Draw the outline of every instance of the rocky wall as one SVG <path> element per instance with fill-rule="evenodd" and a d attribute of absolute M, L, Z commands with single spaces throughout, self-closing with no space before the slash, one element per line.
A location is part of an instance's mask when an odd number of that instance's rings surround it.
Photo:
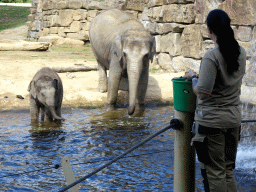
<path fill-rule="evenodd" d="M 232 20 L 231 24 L 234 30 L 236 39 L 247 50 L 248 60 L 252 57 L 251 47 L 252 43 L 256 38 L 256 0 L 32 0 L 31 14 L 28 17 L 30 21 L 26 23 L 29 28 L 28 37 L 38 41 L 53 41 L 57 39 L 70 39 L 67 42 L 80 45 L 89 42 L 88 32 L 90 23 L 93 18 L 104 10 L 115 8 L 124 10 L 140 20 L 156 39 L 156 49 L 157 53 L 150 67 L 169 72 L 179 72 L 191 68 L 198 71 L 201 58 L 207 50 L 214 47 L 213 43 L 210 39 L 207 32 L 207 28 L 205 24 L 206 17 L 210 10 L 217 8 L 223 9 L 228 13 Z"/>

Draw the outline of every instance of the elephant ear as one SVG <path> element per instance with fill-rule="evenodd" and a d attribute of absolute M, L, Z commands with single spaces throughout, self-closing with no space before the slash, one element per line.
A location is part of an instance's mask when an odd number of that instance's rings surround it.
<path fill-rule="evenodd" d="M 115 39 L 114 38 L 113 47 L 112 46 L 113 50 L 114 53 L 117 57 L 119 61 L 121 61 L 123 54 L 123 40 L 121 35 L 117 35 Z"/>
<path fill-rule="evenodd" d="M 33 97 L 36 98 L 36 94 L 35 83 L 34 81 L 31 81 L 29 85 L 27 90 L 28 90 Z"/>
<path fill-rule="evenodd" d="M 151 48 L 150 53 L 150 57 L 149 57 L 151 61 L 152 64 L 153 60 L 153 59 L 156 52 L 156 44 L 155 37 L 152 37 Z"/>
<path fill-rule="evenodd" d="M 56 79 L 53 80 L 53 85 L 55 89 L 56 90 L 60 89 L 59 88 L 58 80 Z"/>

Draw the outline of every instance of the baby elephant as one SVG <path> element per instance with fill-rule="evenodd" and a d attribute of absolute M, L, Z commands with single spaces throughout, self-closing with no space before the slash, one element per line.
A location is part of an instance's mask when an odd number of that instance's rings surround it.
<path fill-rule="evenodd" d="M 29 85 L 28 90 L 30 93 L 30 111 L 31 121 L 37 121 L 39 118 L 39 113 L 41 109 L 41 120 L 44 121 L 53 121 L 53 119 L 58 120 L 64 120 L 61 116 L 61 108 L 63 96 L 63 87 L 62 82 L 59 76 L 53 69 L 45 67 L 38 71 L 34 76 L 32 80 Z"/>

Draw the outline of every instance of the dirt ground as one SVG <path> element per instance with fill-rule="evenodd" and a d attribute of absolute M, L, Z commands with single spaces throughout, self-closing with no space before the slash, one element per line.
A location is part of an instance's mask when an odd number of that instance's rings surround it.
<path fill-rule="evenodd" d="M 79 65 L 91 66 L 97 64 L 90 49 L 85 52 L 71 50 L 54 49 L 53 47 L 46 51 L 41 52 L 27 51 L 0 51 L 0 64 L 1 68 L 0 73 L 0 110 L 21 109 L 29 109 L 29 93 L 27 90 L 29 84 L 36 72 L 43 67 L 73 67 Z M 63 107 L 82 107 L 101 106 L 105 105 L 107 93 L 102 93 L 98 92 L 98 71 L 91 71 L 87 72 L 58 73 L 63 82 L 64 92 Z M 150 73 L 149 84 L 146 96 L 146 103 L 172 103 L 173 97 L 171 78 L 175 77 L 179 77 L 185 73 Z M 27 26 L 23 26 L 14 29 L 10 29 L 0 32 L 0 39 L 13 40 L 26 40 Z M 128 104 L 128 97 L 127 92 L 119 90 L 118 103 L 123 104 Z"/>

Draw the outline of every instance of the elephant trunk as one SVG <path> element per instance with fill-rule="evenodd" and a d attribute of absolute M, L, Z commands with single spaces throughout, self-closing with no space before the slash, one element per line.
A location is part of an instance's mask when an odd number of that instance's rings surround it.
<path fill-rule="evenodd" d="M 135 68 L 132 70 L 128 70 L 129 89 L 129 105 L 128 114 L 131 115 L 133 114 L 135 110 L 137 94 L 139 81 L 140 80 L 141 72 L 140 73 L 141 69 L 139 68 Z M 137 66 L 139 65 L 135 65 L 133 66 Z"/>
<path fill-rule="evenodd" d="M 50 105 L 49 109 L 52 115 L 55 120 L 64 120 L 64 119 L 57 115 L 55 109 L 55 107 L 51 106 Z"/>

